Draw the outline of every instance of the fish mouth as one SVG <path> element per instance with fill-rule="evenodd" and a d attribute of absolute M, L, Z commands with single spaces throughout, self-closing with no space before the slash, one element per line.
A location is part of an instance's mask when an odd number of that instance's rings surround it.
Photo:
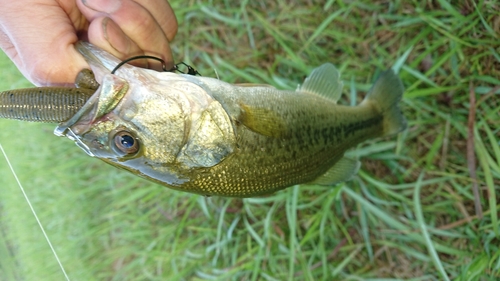
<path fill-rule="evenodd" d="M 86 132 L 90 129 L 93 123 L 92 112 L 96 110 L 96 105 L 98 102 L 100 94 L 97 90 L 78 112 L 72 117 L 68 121 L 60 123 L 54 130 L 54 135 L 62 137 L 67 137 L 71 140 L 87 154 L 93 157 L 95 156 L 91 151 L 89 147 L 82 141 L 80 136 Z"/>
<path fill-rule="evenodd" d="M 95 124 L 104 118 L 109 118 L 109 114 L 113 111 L 123 98 L 128 91 L 129 87 L 126 81 L 113 75 L 107 75 L 103 78 L 103 82 L 96 92 L 94 93 L 77 113 L 68 120 L 59 124 L 54 130 L 54 134 L 58 136 L 65 136 L 72 140 L 90 156 L 94 156 L 89 147 L 82 142 L 82 136 L 89 132 Z"/>
<path fill-rule="evenodd" d="M 90 147 L 82 141 L 82 136 L 91 130 L 93 125 L 101 119 L 98 115 L 98 107 L 100 95 L 98 90 L 77 113 L 67 121 L 59 124 L 54 130 L 54 135 L 62 137 L 66 137 L 74 142 L 79 147 L 88 155 L 92 157 L 96 156 L 92 151 Z M 109 109 L 113 111 L 113 108 Z"/>
<path fill-rule="evenodd" d="M 129 90 L 129 86 L 126 80 L 109 73 L 119 62 L 117 58 L 89 43 L 79 41 L 76 45 L 76 49 L 81 53 L 92 68 L 95 78 L 100 85 L 93 95 L 87 101 L 77 112 L 77 113 L 68 120 L 59 124 L 54 130 L 54 134 L 58 136 L 65 136 L 72 140 L 90 156 L 95 156 L 89 147 L 82 141 L 82 137 L 91 130 L 94 124 L 113 111 Z"/>
<path fill-rule="evenodd" d="M 98 81 L 101 85 L 95 92 L 79 110 L 77 113 L 68 120 L 59 124 L 54 130 L 54 134 L 58 136 L 66 136 L 71 139 L 76 141 L 80 135 L 88 130 L 92 124 L 93 119 L 95 119 L 95 114 L 92 114 L 92 111 L 97 111 L 96 107 L 98 106 L 99 102 L 100 94 L 103 90 L 102 81 Z M 110 68 L 114 67 L 113 65 L 117 64 L 117 59 L 89 43 L 80 41 L 78 41 L 75 46 L 78 52 L 82 55 L 92 68 L 96 79 L 104 76 L 110 72 Z M 74 126 L 77 122 L 85 125 L 70 129 L 70 127 Z"/>

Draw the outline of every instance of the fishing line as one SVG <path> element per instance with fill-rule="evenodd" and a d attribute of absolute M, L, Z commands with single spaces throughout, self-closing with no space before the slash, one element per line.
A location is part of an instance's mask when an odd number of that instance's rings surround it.
<path fill-rule="evenodd" d="M 0 149 L 2 152 L 12 173 L 18 184 L 31 210 L 44 236 L 52 251 L 52 252 L 56 259 L 66 279 L 66 280 L 70 281 L 69 277 L 66 272 L 53 246 L 48 236 L 45 231 L 43 226 L 36 213 L 26 193 L 12 166 L 8 157 L 1 144 L 0 145 Z"/>

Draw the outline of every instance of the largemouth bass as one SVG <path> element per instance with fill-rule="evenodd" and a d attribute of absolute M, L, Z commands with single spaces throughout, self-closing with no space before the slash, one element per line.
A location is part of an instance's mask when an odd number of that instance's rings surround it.
<path fill-rule="evenodd" d="M 332 185 L 353 178 L 359 167 L 359 161 L 343 157 L 346 150 L 368 139 L 396 134 L 406 128 L 406 121 L 398 106 L 403 93 L 403 86 L 399 78 L 389 69 L 380 76 L 361 104 L 351 107 L 336 104 L 343 87 L 338 70 L 331 64 L 327 63 L 315 69 L 296 91 L 286 91 L 263 85 L 235 85 L 211 78 L 155 71 L 124 65 L 111 75 L 111 71 L 120 61 L 108 53 L 87 43 L 79 42 L 77 48 L 89 63 L 100 86 L 75 115 L 67 118 L 55 128 L 55 134 L 70 138 L 89 155 L 162 185 L 178 190 L 210 196 L 249 197 L 269 194 L 296 184 Z M 0 109 L 0 118 L 6 116 Z"/>

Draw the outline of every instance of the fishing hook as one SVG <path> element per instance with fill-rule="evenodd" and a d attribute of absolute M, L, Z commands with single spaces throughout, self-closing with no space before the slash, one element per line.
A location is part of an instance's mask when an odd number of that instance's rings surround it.
<path fill-rule="evenodd" d="M 191 66 L 183 62 L 178 63 L 174 65 L 171 69 L 167 69 L 165 61 L 160 58 L 152 56 L 144 55 L 140 55 L 142 56 L 135 56 L 124 60 L 117 65 L 111 72 L 111 74 L 114 74 L 120 67 L 129 62 L 133 60 L 142 59 L 151 59 L 159 61 L 162 63 L 162 70 L 166 72 L 173 72 L 177 71 L 184 74 L 194 75 L 198 75 L 201 76 L 201 74 L 195 69 Z M 179 69 L 179 65 L 183 65 L 187 67 L 187 72 L 184 72 Z"/>

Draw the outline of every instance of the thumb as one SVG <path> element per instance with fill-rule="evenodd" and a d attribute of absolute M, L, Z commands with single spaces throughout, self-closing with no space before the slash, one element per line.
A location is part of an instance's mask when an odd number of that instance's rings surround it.
<path fill-rule="evenodd" d="M 89 67 L 82 56 L 75 50 L 74 45 L 78 39 L 74 26 L 63 9 L 59 6 L 43 4 L 27 5 L 13 1 L 9 1 L 8 13 L 1 13 L 0 18 L 1 25 L 0 40 L 0 46 L 27 79 L 37 86 L 58 85 L 72 85 L 77 74 L 81 69 Z"/>

